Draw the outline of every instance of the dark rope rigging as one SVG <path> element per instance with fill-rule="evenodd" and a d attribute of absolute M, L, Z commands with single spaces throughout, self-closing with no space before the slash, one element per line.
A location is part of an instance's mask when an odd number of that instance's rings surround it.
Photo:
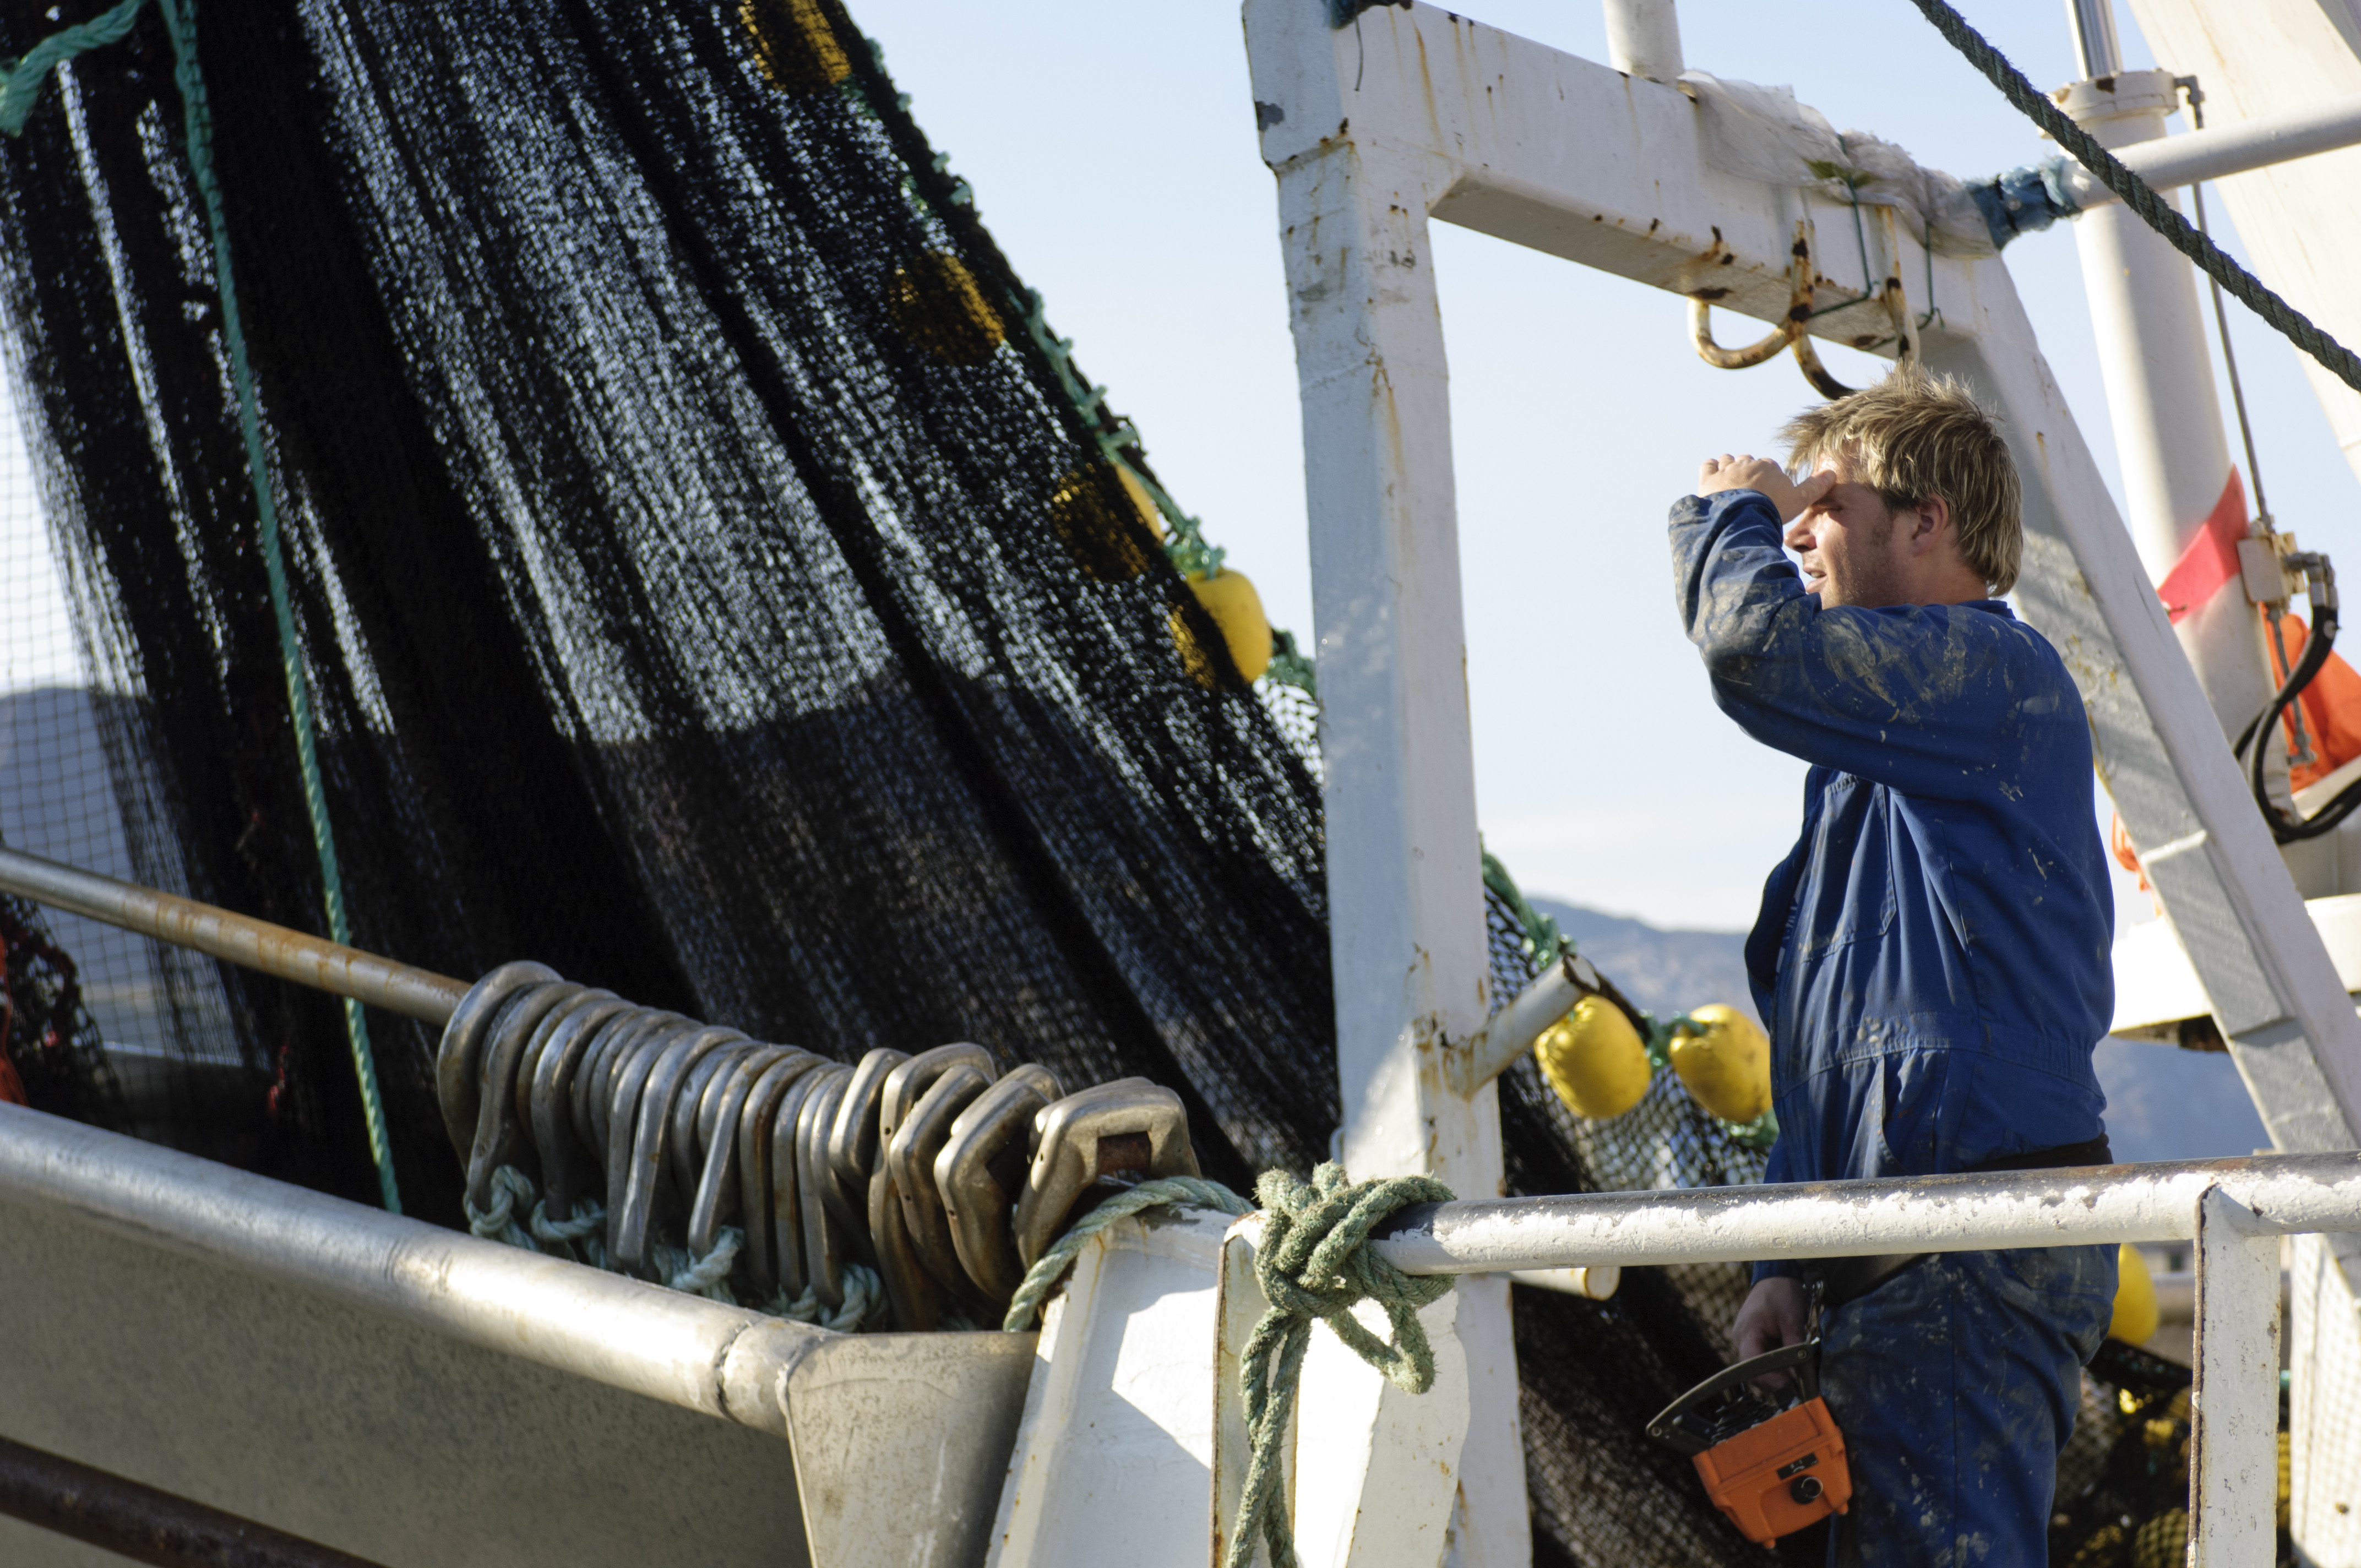
<path fill-rule="evenodd" d="M 2357 357 L 2245 269 L 2065 114 L 1944 0 L 1911 0 L 1926 18 L 2020 110 L 2086 168 L 2154 230 L 2263 319 L 2356 390 L 2361 390 L 2361 357 Z"/>

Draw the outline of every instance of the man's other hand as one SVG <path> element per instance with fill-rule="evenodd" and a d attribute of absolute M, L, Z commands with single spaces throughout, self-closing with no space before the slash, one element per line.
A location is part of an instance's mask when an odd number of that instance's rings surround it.
<path fill-rule="evenodd" d="M 1728 455 L 1708 459 L 1701 466 L 1697 493 L 1700 497 L 1734 489 L 1753 489 L 1764 495 L 1773 504 L 1784 527 L 1827 496 L 1837 482 L 1837 475 L 1828 468 L 1811 475 L 1799 485 L 1791 482 L 1784 469 L 1775 463 L 1747 455 Z"/>
<path fill-rule="evenodd" d="M 1805 1337 L 1806 1299 L 1803 1284 L 1792 1277 L 1773 1276 L 1756 1282 L 1733 1321 L 1733 1339 L 1739 1359 L 1742 1361 L 1802 1341 Z M 1773 1374 L 1761 1380 L 1768 1387 L 1785 1383 L 1785 1374 Z"/>

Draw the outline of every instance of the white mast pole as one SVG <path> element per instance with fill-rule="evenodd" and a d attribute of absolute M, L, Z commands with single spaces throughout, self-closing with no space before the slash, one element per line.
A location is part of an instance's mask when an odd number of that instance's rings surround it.
<path fill-rule="evenodd" d="M 1675 0 L 1603 0 L 1609 62 L 1619 71 L 1666 83 L 1675 81 L 1684 68 Z"/>
<path fill-rule="evenodd" d="M 2133 213 L 2119 205 L 2085 212 L 2074 225 L 2123 478 L 2128 529 L 2151 579 L 2162 584 L 2222 502 L 2232 468 L 2194 277 L 2187 261 Z M 2110 0 L 2067 0 L 2068 16 L 2084 78 L 2063 90 L 2065 111 L 2110 149 L 2160 137 L 2179 95 L 2169 71 L 2125 71 Z M 2259 712 L 2273 691 L 2256 613 L 2235 574 L 2180 617 L 2175 630 L 2225 732 L 2234 735 Z M 2273 750 L 2273 773 L 2284 788 L 2283 752 Z"/>

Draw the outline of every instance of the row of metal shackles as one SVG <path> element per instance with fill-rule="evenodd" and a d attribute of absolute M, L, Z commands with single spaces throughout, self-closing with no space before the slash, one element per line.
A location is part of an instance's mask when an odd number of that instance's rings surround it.
<path fill-rule="evenodd" d="M 547 1220 L 562 1223 L 603 1212 L 607 1266 L 650 1277 L 659 1238 L 704 1259 L 733 1222 L 744 1234 L 735 1266 L 752 1300 L 796 1299 L 810 1292 L 830 1311 L 845 1302 L 844 1266 L 855 1262 L 878 1271 L 900 1329 L 931 1329 L 951 1311 L 996 1322 L 1031 1265 L 1056 1241 L 1095 1185 L 1198 1172 L 1179 1096 L 1144 1079 L 1124 1079 L 1066 1097 L 1051 1071 L 1027 1063 L 1001 1075 L 985 1047 L 957 1042 L 914 1055 L 880 1047 L 851 1066 L 631 1003 L 522 961 L 489 972 L 467 993 L 446 1025 L 437 1055 L 437 1090 L 447 1135 L 467 1166 L 467 1200 L 478 1213 L 491 1209 L 498 1171 L 513 1167 L 538 1190 Z"/>

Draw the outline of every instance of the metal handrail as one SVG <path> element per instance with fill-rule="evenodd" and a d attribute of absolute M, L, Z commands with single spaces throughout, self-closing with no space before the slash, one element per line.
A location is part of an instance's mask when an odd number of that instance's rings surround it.
<path fill-rule="evenodd" d="M 468 990 L 468 983 L 199 902 L 6 849 L 0 849 L 0 891 L 275 976 L 442 1025 Z"/>
<path fill-rule="evenodd" d="M 818 1329 L 425 1223 L 16 1105 L 0 1102 L 0 1201 L 54 1208 L 120 1235 L 576 1376 L 654 1400 L 784 1436 L 786 1425 L 776 1395 L 777 1378 L 817 1345 L 837 1336 Z"/>
<path fill-rule="evenodd" d="M 2361 1153 L 2336 1153 L 1872 1180 L 1497 1200 L 1423 1205 L 1400 1212 L 1372 1245 L 1404 1273 L 1450 1275 L 1545 1268 L 1783 1259 L 2183 1239 L 2195 1241 L 2197 1288 L 2190 1472 L 2191 1561 L 2216 1568 L 2263 1568 L 2276 1559 L 2273 1502 L 2278 1464 L 2280 1237 L 2298 1233 L 2361 1232 Z"/>
<path fill-rule="evenodd" d="M 1905 1179 L 1499 1199 L 1414 1206 L 1400 1212 L 1372 1245 L 1394 1266 L 1410 1275 L 1471 1274 L 1526 1269 L 1784 1259 L 2194 1238 L 2199 1200 L 2216 1190 L 2253 1212 L 2257 1234 L 2361 1231 L 2361 1153 L 2294 1155 Z"/>

